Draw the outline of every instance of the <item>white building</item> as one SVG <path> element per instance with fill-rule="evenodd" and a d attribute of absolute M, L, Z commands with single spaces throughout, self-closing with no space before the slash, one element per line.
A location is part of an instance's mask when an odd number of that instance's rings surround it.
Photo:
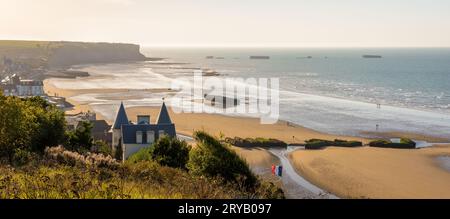
<path fill-rule="evenodd" d="M 19 76 L 15 75 L 14 75 L 10 78 L 7 79 L 9 80 L 4 80 L 0 85 L 0 87 L 2 91 L 5 96 L 19 96 L 23 97 L 38 96 L 45 96 L 45 94 L 43 86 L 43 81 L 27 80 L 21 80 Z"/>

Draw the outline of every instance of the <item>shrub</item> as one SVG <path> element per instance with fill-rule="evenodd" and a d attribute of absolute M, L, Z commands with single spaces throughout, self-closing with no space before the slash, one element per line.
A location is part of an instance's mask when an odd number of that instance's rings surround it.
<path fill-rule="evenodd" d="M 13 161 L 13 157 L 17 149 L 18 150 L 30 150 L 33 136 L 33 133 L 35 130 L 33 126 L 35 119 L 35 115 L 31 113 L 29 109 L 24 102 L 19 99 L 15 97 L 8 97 L 0 96 L 0 156 L 7 158 L 10 163 L 14 162 Z"/>
<path fill-rule="evenodd" d="M 81 152 L 90 151 L 93 145 L 93 139 L 91 135 L 91 131 L 93 127 L 93 125 L 91 122 L 83 121 L 78 126 L 74 131 L 68 131 L 67 134 L 67 142 L 65 146 L 71 150 Z"/>
<path fill-rule="evenodd" d="M 118 147 L 117 145 L 117 147 L 114 152 L 114 156 L 116 160 L 121 160 L 122 162 L 123 158 L 123 153 L 122 144 L 120 140 Z"/>
<path fill-rule="evenodd" d="M 42 154 L 47 146 L 48 147 L 57 146 L 65 142 L 65 137 L 66 121 L 64 116 L 64 112 L 60 110 L 55 106 L 46 102 L 43 98 L 39 97 L 32 97 L 30 98 L 23 99 L 32 114 L 35 115 L 35 119 L 33 123 L 32 122 L 34 132 L 32 136 L 31 149 L 35 152 Z"/>
<path fill-rule="evenodd" d="M 168 136 L 164 136 L 157 141 L 150 149 L 150 153 L 151 159 L 155 161 L 161 165 L 176 168 L 186 169 L 186 166 L 189 159 L 189 152 L 191 148 L 185 141 L 181 141 L 176 138 L 172 138 Z"/>
<path fill-rule="evenodd" d="M 194 134 L 198 146 L 192 149 L 189 155 L 189 161 L 187 165 L 190 172 L 195 175 L 199 175 L 209 177 L 222 177 L 226 182 L 235 183 L 241 181 L 244 187 L 247 188 L 253 187 L 257 184 L 257 179 L 250 169 L 247 163 L 243 160 L 233 151 L 225 145 L 223 145 L 215 138 L 202 131 L 197 131 Z"/>
<path fill-rule="evenodd" d="M 24 165 L 30 162 L 34 158 L 33 153 L 27 150 L 19 149 L 21 148 L 16 148 L 14 151 L 13 160 L 12 158 L 12 163 L 13 165 L 18 166 Z"/>
<path fill-rule="evenodd" d="M 233 138 L 226 138 L 225 141 L 226 142 L 232 145 L 240 147 L 287 147 L 287 143 L 284 142 L 280 140 L 276 139 L 256 138 L 255 139 L 249 138 L 244 139 L 237 137 Z"/>
<path fill-rule="evenodd" d="M 126 162 L 135 163 L 146 161 L 154 161 L 163 166 L 167 166 L 175 168 L 186 169 L 186 166 L 189 159 L 189 152 L 191 148 L 185 141 L 181 141 L 175 138 L 172 138 L 168 136 L 165 136 L 161 138 L 151 146 L 140 150 L 128 158 Z"/>
<path fill-rule="evenodd" d="M 152 158 L 150 152 L 150 147 L 147 147 L 140 150 L 139 151 L 132 155 L 127 159 L 127 163 L 136 163 L 144 161 L 152 161 Z"/>
<path fill-rule="evenodd" d="M 343 147 L 359 147 L 363 145 L 362 142 L 356 141 L 348 141 L 344 140 L 336 139 L 333 141 L 324 140 L 320 139 L 309 139 L 311 140 L 307 140 L 305 146 L 306 149 L 320 149 L 328 146 Z"/>
<path fill-rule="evenodd" d="M 127 163 L 121 166 L 116 170 L 93 168 L 87 169 L 82 166 L 78 166 L 72 167 L 64 165 L 40 163 L 39 165 L 14 168 L 0 165 L 0 199 L 168 199 L 177 199 L 181 198 L 190 199 L 225 199 L 246 198 L 250 197 L 255 198 L 264 198 L 258 194 L 248 193 L 240 191 L 229 185 L 224 185 L 218 180 L 192 176 L 188 172 L 168 167 L 162 167 L 154 162 L 142 162 L 135 164 L 131 164 Z"/>
<path fill-rule="evenodd" d="M 86 121 L 82 121 L 74 131 L 69 131 L 66 133 L 67 137 L 67 142 L 65 146 L 71 150 L 81 152 L 90 151 L 93 145 L 94 140 L 91 135 L 91 131 L 94 126 L 91 122 Z"/>
<path fill-rule="evenodd" d="M 91 149 L 91 152 L 94 153 L 102 154 L 106 156 L 113 156 L 112 148 L 104 141 L 100 140 L 96 141 L 95 141 Z"/>
<path fill-rule="evenodd" d="M 413 141 L 413 140 L 406 138 L 401 138 L 400 141 L 401 144 L 405 144 L 413 148 L 417 147 L 416 146 L 416 142 Z"/>
<path fill-rule="evenodd" d="M 369 146 L 374 147 L 386 148 L 405 149 L 415 149 L 416 147 L 416 143 L 410 139 L 404 138 L 403 137 L 400 141 L 400 143 L 393 143 L 392 141 L 384 140 L 376 140 L 369 143 Z"/>
<path fill-rule="evenodd" d="M 66 150 L 61 146 L 57 146 L 59 147 L 46 148 L 45 153 L 46 157 L 51 160 L 55 161 L 61 164 L 72 166 L 81 165 L 98 167 L 115 168 L 119 166 L 118 162 L 110 156 L 105 156 L 102 154 L 87 153 L 87 155 L 82 155 L 76 152 Z"/>

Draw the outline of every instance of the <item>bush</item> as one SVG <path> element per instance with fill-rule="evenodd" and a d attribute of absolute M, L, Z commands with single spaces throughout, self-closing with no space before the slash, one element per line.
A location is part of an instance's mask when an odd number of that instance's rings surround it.
<path fill-rule="evenodd" d="M 120 140 L 118 147 L 116 148 L 114 152 L 114 156 L 116 160 L 121 160 L 122 162 L 123 158 L 123 153 L 122 144 Z"/>
<path fill-rule="evenodd" d="M 64 113 L 54 106 L 50 105 L 43 99 L 39 97 L 27 98 L 23 99 L 16 97 L 5 97 L 0 94 L 0 156 L 8 159 L 11 164 L 13 161 L 13 156 L 22 156 L 28 152 L 36 152 L 42 154 L 46 146 L 56 146 L 65 141 L 64 133 L 66 125 Z M 18 154 L 20 150 L 20 155 Z"/>
<path fill-rule="evenodd" d="M 100 140 L 96 141 L 95 140 L 94 144 L 91 149 L 91 152 L 94 153 L 102 154 L 106 156 L 113 156 L 112 148 L 104 141 Z"/>
<path fill-rule="evenodd" d="M 168 136 L 165 136 L 161 138 L 151 146 L 140 150 L 128 158 L 126 162 L 135 163 L 146 161 L 154 161 L 161 165 L 175 168 L 186 169 L 186 166 L 189 159 L 189 152 L 191 148 L 185 141 L 181 141 L 176 138 L 172 138 Z"/>
<path fill-rule="evenodd" d="M 52 160 L 64 165 L 75 166 L 79 165 L 86 166 L 113 168 L 113 169 L 118 167 L 119 163 L 114 159 L 110 156 L 105 156 L 102 154 L 87 153 L 87 155 L 82 155 L 76 152 L 66 150 L 61 146 L 57 146 L 59 147 L 46 148 L 45 153 L 46 157 L 50 160 Z"/>
<path fill-rule="evenodd" d="M 404 138 L 403 137 L 400 141 L 400 143 L 393 143 L 392 141 L 384 140 L 376 140 L 369 143 L 369 146 L 374 147 L 386 148 L 403 149 L 415 149 L 416 147 L 416 143 L 410 139 Z"/>
<path fill-rule="evenodd" d="M 114 170 L 103 168 L 86 168 L 82 166 L 71 167 L 66 165 L 50 164 L 43 162 L 35 166 L 29 166 L 14 168 L 6 166 L 0 166 L 0 199 L 181 199 L 225 199 L 248 198 L 266 198 L 262 195 L 271 195 L 270 190 L 266 193 L 262 192 L 258 194 L 242 192 L 229 185 L 223 185 L 220 181 L 206 178 L 192 176 L 188 172 L 168 167 L 162 167 L 154 162 L 142 162 L 135 164 L 121 164 L 118 169 Z"/>
<path fill-rule="evenodd" d="M 226 138 L 225 141 L 226 142 L 232 145 L 240 147 L 287 147 L 287 143 L 284 142 L 280 140 L 276 139 L 257 138 L 253 139 L 254 138 L 248 138 L 244 139 L 237 137 L 233 138 Z"/>
<path fill-rule="evenodd" d="M 189 159 L 189 152 L 191 148 L 185 141 L 181 141 L 176 138 L 172 138 L 168 136 L 164 136 L 157 141 L 150 149 L 150 153 L 151 159 L 163 166 L 167 166 L 171 167 L 176 168 L 186 169 L 186 166 Z"/>
<path fill-rule="evenodd" d="M 34 157 L 32 152 L 18 148 L 14 150 L 14 153 L 12 163 L 13 165 L 18 166 L 24 165 L 28 163 L 33 160 Z"/>
<path fill-rule="evenodd" d="M 152 161 L 152 158 L 150 152 L 150 147 L 147 147 L 140 150 L 134 154 L 130 156 L 127 160 L 127 163 L 137 163 L 145 161 Z"/>
<path fill-rule="evenodd" d="M 413 140 L 406 138 L 401 138 L 400 141 L 401 144 L 405 144 L 413 148 L 417 147 L 416 146 L 416 142 L 413 141 Z"/>
<path fill-rule="evenodd" d="M 82 121 L 74 131 L 68 131 L 67 134 L 67 142 L 65 146 L 71 150 L 75 151 L 82 152 L 90 151 L 93 145 L 93 139 L 91 135 L 91 131 L 93 127 L 93 123 L 86 121 Z"/>
<path fill-rule="evenodd" d="M 362 142 L 356 141 L 348 141 L 344 140 L 336 139 L 333 141 L 324 140 L 320 139 L 309 139 L 311 140 L 307 140 L 305 146 L 306 149 L 321 149 L 328 146 L 343 147 L 359 147 L 363 145 Z"/>
<path fill-rule="evenodd" d="M 218 177 L 222 178 L 227 182 L 233 183 L 242 182 L 244 188 L 250 188 L 255 186 L 257 182 L 257 179 L 250 169 L 247 163 L 239 157 L 236 153 L 226 146 L 221 144 L 217 139 L 201 131 L 197 131 L 194 134 L 198 146 L 192 149 L 189 155 L 189 161 L 187 165 L 190 172 L 195 175 L 199 175 L 209 177 Z"/>
<path fill-rule="evenodd" d="M 47 146 L 48 147 L 57 146 L 65 142 L 65 137 L 66 121 L 64 116 L 64 112 L 60 110 L 55 106 L 48 103 L 40 97 L 31 97 L 31 98 L 22 99 L 26 104 L 32 113 L 36 117 L 32 125 L 34 126 L 34 133 L 32 139 L 31 146 L 33 151 L 42 154 Z"/>

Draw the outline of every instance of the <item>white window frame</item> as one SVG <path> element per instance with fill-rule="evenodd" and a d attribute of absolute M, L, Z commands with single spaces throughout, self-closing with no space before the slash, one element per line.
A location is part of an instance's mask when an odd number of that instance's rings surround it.
<path fill-rule="evenodd" d="M 155 141 L 155 132 L 153 131 L 147 131 L 147 143 L 150 144 L 154 143 Z"/>
<path fill-rule="evenodd" d="M 136 143 L 138 144 L 142 144 L 143 142 L 143 132 L 141 131 L 137 131 L 136 134 Z"/>

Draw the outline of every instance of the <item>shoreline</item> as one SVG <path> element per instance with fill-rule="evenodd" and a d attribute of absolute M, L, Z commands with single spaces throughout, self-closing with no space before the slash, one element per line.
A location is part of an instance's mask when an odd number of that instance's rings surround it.
<path fill-rule="evenodd" d="M 383 196 L 373 191 L 389 191 L 389 185 L 385 184 L 380 187 L 376 186 L 393 176 L 403 175 L 407 177 L 420 178 L 424 173 L 415 171 L 414 165 L 424 165 L 426 170 L 437 174 L 438 182 L 442 184 L 442 178 L 446 183 L 448 173 L 435 162 L 429 160 L 425 161 L 421 158 L 415 159 L 416 163 L 409 162 L 412 166 L 394 171 L 389 171 L 391 166 L 406 166 L 401 162 L 407 162 L 407 157 L 402 152 L 413 153 L 415 151 L 434 150 L 434 148 L 441 148 L 445 151 L 450 150 L 450 146 L 441 146 L 414 150 L 377 149 L 365 147 L 347 149 L 331 147 L 323 150 L 313 151 L 300 150 L 287 154 L 289 162 L 297 173 L 313 185 L 340 197 L 361 198 L 374 198 L 385 197 L 390 198 L 409 197 L 431 197 L 419 192 L 415 196 L 409 196 L 402 193 L 402 188 L 396 188 Z M 175 114 L 169 107 L 169 113 L 176 126 L 177 132 L 183 135 L 192 136 L 193 130 L 204 130 L 216 136 L 223 135 L 227 137 L 258 138 L 256 137 L 275 138 L 290 143 L 302 143 L 306 140 L 316 138 L 327 140 L 341 139 L 348 140 L 357 140 L 367 144 L 370 139 L 361 137 L 334 135 L 320 132 L 287 122 L 280 121 L 272 125 L 261 125 L 259 119 L 255 118 L 235 117 L 223 115 L 202 113 L 198 114 L 189 113 Z M 70 90 L 60 89 L 52 85 L 46 79 L 44 82 L 45 92 L 51 94 L 56 93 L 60 96 L 66 97 L 68 102 L 74 105 L 73 110 L 65 112 L 71 114 L 83 111 L 94 111 L 90 105 L 77 103 L 71 97 L 85 93 L 111 93 L 125 91 L 127 89 L 100 89 Z M 240 151 L 247 150 L 241 156 L 257 168 L 264 168 L 269 162 L 277 163 L 267 158 L 271 155 L 268 149 L 250 150 L 240 147 Z M 126 109 L 130 120 L 136 121 L 137 115 L 151 115 L 151 121 L 154 123 L 159 112 L 159 107 L 130 107 Z M 362 155 L 370 163 L 378 164 L 380 156 L 376 153 L 364 153 L 368 151 L 379 151 L 386 156 L 391 157 L 382 165 L 371 165 L 370 168 L 359 167 Z M 382 172 L 387 171 L 386 175 L 373 175 L 365 176 L 363 172 Z M 429 136 L 414 134 L 415 138 L 426 139 L 434 139 Z M 404 186 L 410 188 L 422 184 L 420 179 L 414 182 L 410 182 L 413 186 Z M 97 112 L 97 119 L 104 119 L 109 123 L 113 123 Z M 338 157 L 333 157 L 328 151 L 344 151 L 337 153 Z M 386 133 L 386 136 L 398 135 L 402 133 Z M 323 169 L 327 170 L 333 174 L 321 173 Z M 434 197 L 443 197 L 433 191 Z M 437 190 L 446 188 L 434 185 Z M 332 186 L 324 182 L 335 182 Z M 374 176 L 376 180 L 366 180 Z M 348 161 L 342 161 L 343 156 Z M 450 152 L 442 154 L 448 156 Z M 308 197 L 316 197 L 309 194 Z M 357 174 L 353 174 L 356 170 Z"/>

